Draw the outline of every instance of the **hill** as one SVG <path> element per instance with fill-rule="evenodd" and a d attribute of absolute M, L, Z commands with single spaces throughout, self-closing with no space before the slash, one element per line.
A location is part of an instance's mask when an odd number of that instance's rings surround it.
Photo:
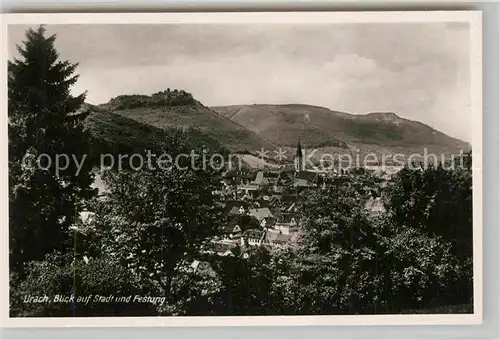
<path fill-rule="evenodd" d="M 88 113 L 84 123 L 91 136 L 92 155 L 98 157 L 99 154 L 109 153 L 114 154 L 126 154 L 141 153 L 147 150 L 154 152 L 158 151 L 162 148 L 171 149 L 175 152 L 180 152 L 179 148 L 183 148 L 187 151 L 203 146 L 213 150 L 220 150 L 223 148 L 217 140 L 195 129 L 188 129 L 184 130 L 180 129 L 172 128 L 161 129 L 154 126 L 142 123 L 136 121 L 91 105 L 86 104 L 80 109 Z"/>
<path fill-rule="evenodd" d="M 324 155 L 350 155 L 352 159 L 358 158 L 363 160 L 370 155 L 376 155 L 378 160 L 388 155 L 404 155 L 405 159 L 411 155 L 417 154 L 421 156 L 428 154 L 434 154 L 448 159 L 462 150 L 469 151 L 472 147 L 467 143 L 449 136 L 420 122 L 404 119 L 393 113 L 377 112 L 357 115 L 331 110 L 323 107 L 299 104 L 275 105 L 254 104 L 212 107 L 214 111 L 255 132 L 272 143 L 283 148 L 287 156 L 287 160 L 291 160 L 299 137 L 303 147 L 310 150 L 317 149 L 311 159 L 316 161 Z"/>
<path fill-rule="evenodd" d="M 167 89 L 167 91 L 158 92 L 150 96 L 144 95 L 125 95 L 114 98 L 105 104 L 98 105 L 98 109 L 108 112 L 163 130 L 171 128 L 186 130 L 195 130 L 218 142 L 222 146 L 233 152 L 248 153 L 262 148 L 269 149 L 273 147 L 270 143 L 256 133 L 227 118 L 220 115 L 193 98 L 188 92 Z"/>
<path fill-rule="evenodd" d="M 384 113 L 380 112 L 358 115 L 335 111 L 322 107 L 298 104 L 278 105 L 242 105 L 215 107 L 211 108 L 221 115 L 252 130 L 276 145 L 285 146 L 295 146 L 299 137 L 305 147 L 313 148 L 326 147 L 336 147 L 346 149 L 353 145 L 369 145 L 381 147 L 407 147 L 432 146 L 450 149 L 470 149 L 469 145 L 463 141 L 453 138 L 422 123 L 405 119 L 393 113 Z"/>

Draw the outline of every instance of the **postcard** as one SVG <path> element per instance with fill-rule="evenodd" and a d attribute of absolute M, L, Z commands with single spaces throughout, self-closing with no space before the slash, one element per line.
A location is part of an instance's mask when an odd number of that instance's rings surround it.
<path fill-rule="evenodd" d="M 107 14 L 3 14 L 2 19 L 2 172 L 2 293 L 5 327 L 106 326 L 173 326 L 479 324 L 482 318 L 482 84 L 481 13 L 477 11 L 412 11 L 404 12 L 123 13 Z"/>

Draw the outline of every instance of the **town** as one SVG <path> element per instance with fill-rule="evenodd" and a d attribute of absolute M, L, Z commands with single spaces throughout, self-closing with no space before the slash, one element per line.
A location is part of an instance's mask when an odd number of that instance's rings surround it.
<path fill-rule="evenodd" d="M 337 171 L 330 171 L 315 169 L 306 169 L 303 150 L 299 139 L 293 161 L 293 167 L 288 164 L 268 169 L 242 169 L 225 171 L 220 182 L 220 188 L 213 193 L 218 197 L 228 222 L 224 227 L 223 233 L 212 240 L 212 246 L 204 252 L 222 256 L 235 256 L 248 259 L 252 249 L 263 247 L 269 250 L 296 242 L 300 236 L 300 214 L 297 208 L 297 201 L 300 195 L 306 191 L 317 190 L 323 190 L 334 181 L 345 181 L 357 171 L 373 173 L 376 171 L 363 168 Z M 363 188 L 365 203 L 365 207 L 371 215 L 375 215 L 385 210 L 381 197 L 381 191 L 368 183 Z M 385 172 L 379 172 L 376 177 L 382 182 L 389 178 Z M 384 182 L 377 187 L 384 187 Z"/>

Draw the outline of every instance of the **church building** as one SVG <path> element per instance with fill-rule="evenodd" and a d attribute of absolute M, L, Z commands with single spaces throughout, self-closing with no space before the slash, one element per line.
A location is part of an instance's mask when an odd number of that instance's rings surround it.
<path fill-rule="evenodd" d="M 294 167 L 295 171 L 294 178 L 294 187 L 311 187 L 319 185 L 320 177 L 317 172 L 311 171 L 307 171 L 305 168 L 305 164 L 304 157 L 300 142 L 300 138 L 298 141 L 297 148 L 294 158 Z"/>

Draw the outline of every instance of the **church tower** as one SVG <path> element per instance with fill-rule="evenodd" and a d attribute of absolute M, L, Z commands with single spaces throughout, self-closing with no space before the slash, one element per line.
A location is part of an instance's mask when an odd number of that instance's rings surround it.
<path fill-rule="evenodd" d="M 299 137 L 298 141 L 296 153 L 294 157 L 294 164 L 295 172 L 299 172 L 304 170 L 304 166 L 302 150 L 300 142 L 300 138 Z"/>

